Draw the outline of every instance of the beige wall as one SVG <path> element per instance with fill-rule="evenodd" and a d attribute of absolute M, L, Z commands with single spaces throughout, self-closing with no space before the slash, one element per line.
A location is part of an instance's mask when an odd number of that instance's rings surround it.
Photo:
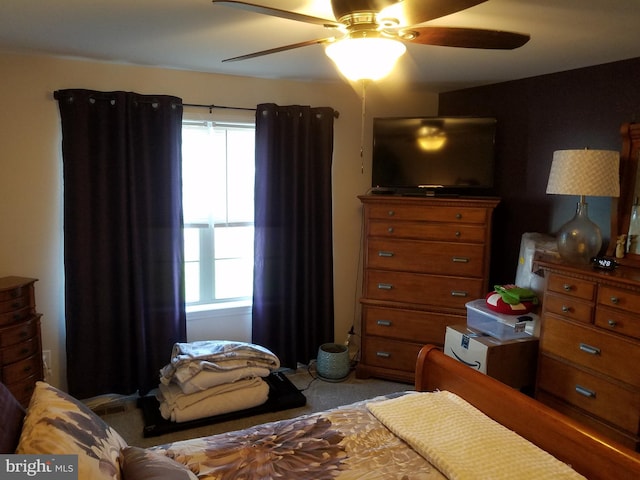
<path fill-rule="evenodd" d="M 52 383 L 62 388 L 66 387 L 62 227 L 62 194 L 59 117 L 53 91 L 65 88 L 83 88 L 107 91 L 124 90 L 147 94 L 167 94 L 181 97 L 185 103 L 197 103 L 252 107 L 263 102 L 333 107 L 341 113 L 336 123 L 333 170 L 334 186 L 335 331 L 337 341 L 343 341 L 350 326 L 355 323 L 358 330 L 359 265 L 361 216 L 357 195 L 367 192 L 370 180 L 371 117 L 376 116 L 415 115 L 434 115 L 437 111 L 437 94 L 410 90 L 406 85 L 389 82 L 368 87 L 364 163 L 362 174 L 360 156 L 361 118 L 360 87 L 354 89 L 346 83 L 327 84 L 233 77 L 195 72 L 29 55 L 0 53 L 0 216 L 2 230 L 0 236 L 0 276 L 13 275 L 37 277 L 36 294 L 38 310 L 43 314 L 43 348 L 52 351 Z"/>

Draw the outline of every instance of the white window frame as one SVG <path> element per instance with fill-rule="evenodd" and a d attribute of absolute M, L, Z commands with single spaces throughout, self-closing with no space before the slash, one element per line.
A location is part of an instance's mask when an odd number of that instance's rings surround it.
<path fill-rule="evenodd" d="M 201 302 L 188 304 L 186 307 L 188 318 L 223 317 L 235 312 L 242 314 L 251 308 L 252 300 L 249 296 L 229 299 L 219 300 L 203 298 Z M 185 111 L 183 118 L 183 124 L 195 124 L 207 122 L 223 127 L 238 128 L 250 128 L 255 130 L 255 118 L 253 114 L 247 114 L 246 112 L 221 115 L 203 115 L 202 113 Z M 207 224 L 190 223 L 185 220 L 184 228 L 195 227 L 207 227 L 200 233 L 200 239 L 204 238 L 210 243 L 211 248 L 201 248 L 200 262 L 214 263 L 213 238 L 206 239 L 207 236 L 213 237 L 213 229 L 217 227 L 249 225 L 253 225 L 253 222 L 238 222 Z M 209 285 L 211 289 L 215 288 L 215 265 L 209 269 L 214 278 L 210 278 Z M 201 280 L 200 285 L 202 294 L 203 284 Z M 205 256 L 201 256 L 204 250 Z"/>

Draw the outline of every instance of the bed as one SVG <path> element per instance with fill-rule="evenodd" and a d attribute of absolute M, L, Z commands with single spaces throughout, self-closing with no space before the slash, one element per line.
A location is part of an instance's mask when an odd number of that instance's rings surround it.
<path fill-rule="evenodd" d="M 121 437 L 80 402 L 44 383 L 39 383 L 26 414 L 6 390 L 0 389 L 0 439 L 1 453 L 78 454 L 79 479 L 231 479 L 235 478 L 340 479 L 545 478 L 640 479 L 640 455 L 605 439 L 589 429 L 493 379 L 477 372 L 444 355 L 439 348 L 427 344 L 418 356 L 415 390 L 290 419 L 251 427 L 247 429 L 142 449 L 127 445 Z"/>

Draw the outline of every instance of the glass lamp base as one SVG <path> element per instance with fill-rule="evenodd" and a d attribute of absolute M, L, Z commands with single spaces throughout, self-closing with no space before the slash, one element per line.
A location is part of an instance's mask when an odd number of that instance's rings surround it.
<path fill-rule="evenodd" d="M 602 240 L 600 228 L 588 218 L 587 203 L 578 202 L 577 209 L 575 217 L 560 228 L 557 237 L 557 244 L 559 253 L 561 257 L 568 262 L 578 264 L 586 264 L 590 263 L 592 258 L 598 254 L 602 245 Z"/>

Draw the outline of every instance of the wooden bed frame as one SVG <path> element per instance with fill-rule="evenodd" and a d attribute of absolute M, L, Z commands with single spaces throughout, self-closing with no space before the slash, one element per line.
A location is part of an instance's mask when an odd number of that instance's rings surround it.
<path fill-rule="evenodd" d="M 438 347 L 427 345 L 421 349 L 418 358 L 415 385 L 417 391 L 447 390 L 460 396 L 490 417 L 570 465 L 578 472 L 590 479 L 640 479 L 640 454 L 603 437 L 598 433 L 508 386 L 492 378 L 478 372 L 445 355 Z M 506 456 L 518 452 L 505 452 Z"/>
<path fill-rule="evenodd" d="M 591 480 L 606 479 L 640 479 L 640 454 L 604 438 L 594 431 L 508 386 L 490 377 L 480 373 L 447 356 L 437 346 L 425 345 L 418 355 L 415 387 L 417 391 L 447 390 L 458 395 L 496 421 L 520 435 L 574 468 L 578 472 Z M 2 418 L 0 425 L 0 442 L 7 453 L 13 451 L 18 442 L 22 420 L 23 411 L 7 389 L 0 388 L 0 407 Z M 503 455 L 518 455 L 519 451 L 505 451 Z"/>

